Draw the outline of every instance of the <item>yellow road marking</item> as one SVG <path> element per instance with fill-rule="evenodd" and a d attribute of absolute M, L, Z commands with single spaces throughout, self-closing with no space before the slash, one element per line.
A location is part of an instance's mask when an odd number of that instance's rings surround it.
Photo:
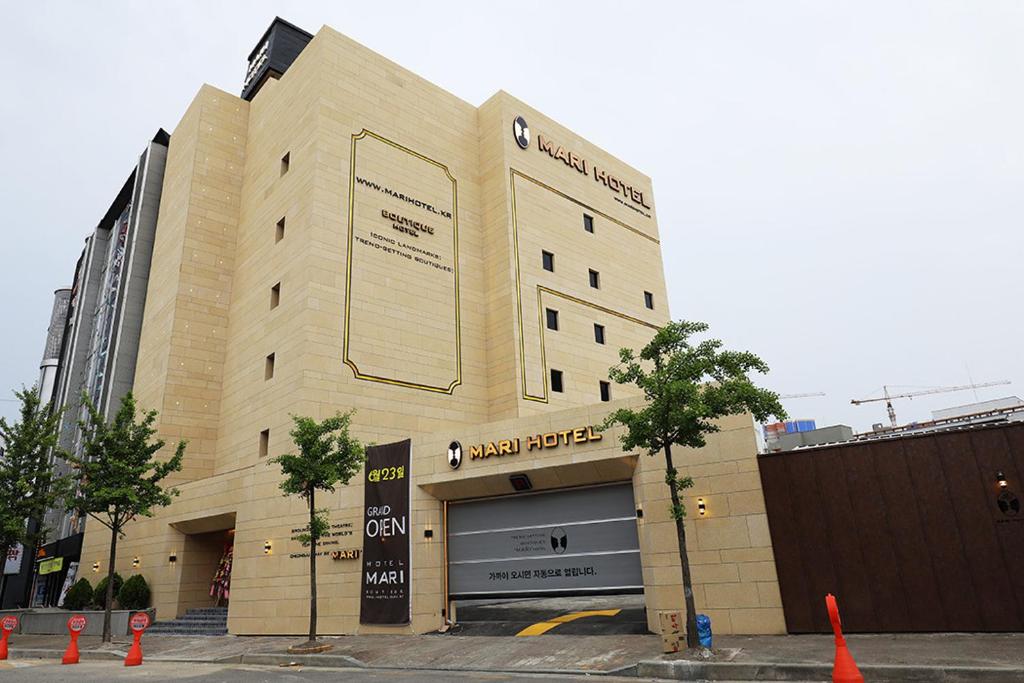
<path fill-rule="evenodd" d="M 516 634 L 516 636 L 536 636 L 541 635 L 562 624 L 582 618 L 596 616 L 602 616 L 611 617 L 617 615 L 622 609 L 611 609 L 607 610 L 596 610 L 576 612 L 564 615 L 545 621 L 539 622 L 528 627 Z"/>

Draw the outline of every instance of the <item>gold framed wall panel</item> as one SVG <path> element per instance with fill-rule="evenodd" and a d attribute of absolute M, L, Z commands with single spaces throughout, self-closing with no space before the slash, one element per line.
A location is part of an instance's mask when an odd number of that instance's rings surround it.
<path fill-rule="evenodd" d="M 451 395 L 462 382 L 461 315 L 459 273 L 458 198 L 457 180 L 446 165 L 390 139 L 364 128 L 361 132 L 352 134 L 349 173 L 348 222 L 345 286 L 345 301 L 343 347 L 343 363 L 352 369 L 356 379 Z M 433 384 L 376 373 L 362 371 L 352 357 L 351 350 L 353 271 L 353 246 L 355 235 L 355 205 L 357 177 L 357 152 L 358 142 L 364 139 L 373 139 L 442 171 L 451 185 L 451 200 L 452 204 L 451 219 L 453 239 L 452 252 L 452 263 L 454 286 L 454 309 L 453 314 L 454 336 L 454 376 L 448 384 L 440 383 Z"/>
<path fill-rule="evenodd" d="M 661 245 L 659 240 L 606 213 L 514 168 L 510 168 L 510 186 L 516 295 L 517 305 L 519 362 L 522 385 L 521 399 L 543 403 L 549 403 L 549 378 L 545 344 L 545 327 L 543 317 L 544 309 L 542 299 L 545 294 L 556 297 L 653 329 L 660 329 L 657 325 L 587 300 L 538 284 L 536 288 L 537 311 L 541 361 L 541 371 L 544 390 L 543 395 L 531 394 L 527 389 L 525 341 L 521 269 L 520 262 L 516 189 L 516 179 L 520 178 L 571 202 L 648 241 Z"/>

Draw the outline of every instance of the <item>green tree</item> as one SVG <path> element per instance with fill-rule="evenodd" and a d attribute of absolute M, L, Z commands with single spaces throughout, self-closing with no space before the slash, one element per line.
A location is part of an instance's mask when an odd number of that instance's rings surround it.
<path fill-rule="evenodd" d="M 619 424 L 625 428 L 621 438 L 623 449 L 629 451 L 640 449 L 653 456 L 660 452 L 665 454 L 665 480 L 670 492 L 672 516 L 676 525 L 685 602 L 687 647 L 697 648 L 696 616 L 684 526 L 685 508 L 680 499 L 680 490 L 693 486 L 692 477 L 680 477 L 673 463 L 672 446 L 698 449 L 704 446 L 706 435 L 720 431 L 715 419 L 750 412 L 759 422 L 774 416 L 784 420 L 785 414 L 776 393 L 755 386 L 747 374 L 752 372 L 767 373 L 769 367 L 753 353 L 723 350 L 723 343 L 715 338 L 691 343 L 691 337 L 706 332 L 709 326 L 703 322 L 677 321 L 666 324 L 638 354 L 630 349 L 620 349 L 620 363 L 609 370 L 609 377 L 617 383 L 634 385 L 642 391 L 647 403 L 640 409 L 621 408 L 611 413 L 604 423 L 605 429 Z"/>
<path fill-rule="evenodd" d="M 117 592 L 117 600 L 121 609 L 134 610 L 144 609 L 150 606 L 151 591 L 144 577 L 140 574 L 135 574 L 127 579 Z"/>
<path fill-rule="evenodd" d="M 157 411 L 142 412 L 140 421 L 136 422 L 136 401 L 130 392 L 123 399 L 113 419 L 108 423 L 87 397 L 82 396 L 88 415 L 80 424 L 83 434 L 83 453 L 80 458 L 70 457 L 71 461 L 79 471 L 79 491 L 69 498 L 69 505 L 92 517 L 111 530 L 111 538 L 105 595 L 97 598 L 104 606 L 103 642 L 111 642 L 111 611 L 115 589 L 114 580 L 117 542 L 126 524 L 140 516 L 151 516 L 154 508 L 168 505 L 178 493 L 177 489 L 163 487 L 162 482 L 171 473 L 180 471 L 186 444 L 180 440 L 170 458 L 163 460 L 155 458 L 166 443 L 160 439 L 154 440 Z"/>
<path fill-rule="evenodd" d="M 66 595 L 64 602 L 64 608 L 68 610 L 75 611 L 84 609 L 92 603 L 94 594 L 92 586 L 86 578 L 81 578 L 71 586 Z"/>
<path fill-rule="evenodd" d="M 45 539 L 47 531 L 43 523 L 44 513 L 64 498 L 70 486 L 70 478 L 56 475 L 52 458 L 65 456 L 58 446 L 62 410 L 51 411 L 49 405 L 42 405 L 37 389 L 32 388 L 13 392 L 20 403 L 19 420 L 12 424 L 0 416 L 0 441 L 6 449 L 0 457 L 0 560 L 6 557 L 9 550 L 20 543 L 23 547 L 23 558 L 31 558 L 38 543 Z"/>
<path fill-rule="evenodd" d="M 294 425 L 290 434 L 299 454 L 283 454 L 270 460 L 280 466 L 285 478 L 279 485 L 285 496 L 297 495 L 306 500 L 308 511 L 308 523 L 297 539 L 309 546 L 310 594 L 310 614 L 308 646 L 315 645 L 317 637 L 317 604 L 316 555 L 318 542 L 329 529 L 328 509 L 316 509 L 315 497 L 317 491 L 334 492 L 337 484 L 346 485 L 360 469 L 365 459 L 365 445 L 348 433 L 353 412 L 343 414 L 339 413 L 320 422 L 310 417 L 291 415 Z"/>
<path fill-rule="evenodd" d="M 94 590 L 93 597 L 93 602 L 100 607 L 105 607 L 107 603 L 107 595 L 117 596 L 125 581 L 119 573 L 115 572 L 111 575 L 105 576 L 98 582 Z M 113 588 L 108 591 L 108 584 L 112 584 Z"/>

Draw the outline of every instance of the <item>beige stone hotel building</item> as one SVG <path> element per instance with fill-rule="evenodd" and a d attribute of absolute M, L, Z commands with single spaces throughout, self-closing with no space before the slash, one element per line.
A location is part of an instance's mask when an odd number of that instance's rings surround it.
<path fill-rule="evenodd" d="M 159 432 L 164 439 L 189 441 L 173 504 L 131 524 L 118 547 L 118 570 L 147 577 L 160 620 L 212 604 L 210 585 L 227 546 L 233 546 L 227 627 L 233 634 L 301 634 L 308 621 L 308 548 L 293 538 L 306 521 L 303 502 L 281 496 L 279 468 L 267 460 L 291 449 L 289 413 L 320 417 L 355 409 L 354 434 L 381 446 L 410 439 L 408 468 L 390 471 L 408 486 L 409 518 L 364 516 L 366 476 L 317 501 L 330 508 L 332 531 L 318 551 L 320 633 L 430 633 L 458 615 L 452 601 L 479 597 L 643 592 L 650 628 L 657 631 L 660 611 L 682 609 L 681 578 L 661 459 L 622 451 L 616 431 L 594 431 L 612 408 L 637 399 L 628 388 L 605 384 L 620 347 L 641 347 L 670 316 L 651 179 L 513 96 L 500 91 L 477 107 L 324 26 L 315 36 L 276 19 L 251 55 L 242 97 L 203 85 L 169 138 L 133 383 L 140 406 L 159 410 Z M 697 485 L 687 492 L 688 528 L 698 610 L 711 616 L 717 633 L 783 633 L 785 627 L 757 464 L 754 426 L 750 417 L 728 419 L 706 448 L 680 458 Z M 383 625 L 360 618 L 364 535 L 389 526 L 403 532 L 410 553 L 398 572 L 411 591 L 407 618 Z M 109 533 L 96 524 L 87 526 L 81 558 L 85 577 L 96 580 L 106 572 Z"/>

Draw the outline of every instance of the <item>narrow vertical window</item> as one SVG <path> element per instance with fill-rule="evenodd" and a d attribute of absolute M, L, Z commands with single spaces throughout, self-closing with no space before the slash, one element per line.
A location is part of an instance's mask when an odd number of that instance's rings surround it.
<path fill-rule="evenodd" d="M 290 152 L 284 155 L 281 159 L 280 170 L 280 175 L 282 176 L 289 171 L 290 163 Z"/>
<path fill-rule="evenodd" d="M 542 264 L 544 269 L 550 272 L 554 272 L 554 254 L 550 252 L 546 251 L 542 251 Z"/>
<path fill-rule="evenodd" d="M 585 231 L 589 233 L 594 233 L 594 221 L 593 217 L 587 214 L 583 214 L 583 223 Z"/>
<path fill-rule="evenodd" d="M 603 325 L 595 323 L 594 326 L 594 334 L 595 342 L 599 344 L 605 344 L 605 328 Z"/>
<path fill-rule="evenodd" d="M 558 311 L 553 309 L 547 308 L 546 311 L 546 320 L 548 329 L 557 331 L 559 329 L 558 320 Z"/>
<path fill-rule="evenodd" d="M 282 217 L 276 224 L 275 239 L 275 243 L 280 241 L 284 238 L 285 232 L 285 217 Z"/>
<path fill-rule="evenodd" d="M 280 296 L 281 284 L 280 282 L 271 287 L 270 302 L 270 310 L 274 309 L 279 306 L 280 300 Z"/>
<path fill-rule="evenodd" d="M 646 308 L 654 310 L 654 304 L 653 293 L 645 291 L 644 294 L 644 299 Z"/>
<path fill-rule="evenodd" d="M 600 397 L 602 402 L 606 402 L 610 400 L 610 383 L 606 381 L 599 381 L 600 389 Z"/>
<path fill-rule="evenodd" d="M 554 392 L 563 393 L 563 375 L 562 371 L 554 369 L 550 370 L 551 390 Z"/>
<path fill-rule="evenodd" d="M 272 353 L 266 356 L 265 363 L 265 380 L 268 380 L 274 377 L 275 363 L 275 353 Z"/>
<path fill-rule="evenodd" d="M 600 287 L 600 275 L 598 271 L 591 269 L 589 271 L 589 283 L 591 287 L 596 289 Z"/>
<path fill-rule="evenodd" d="M 270 429 L 265 429 L 260 432 L 259 439 L 259 457 L 263 458 L 267 457 L 269 450 L 269 441 Z"/>

